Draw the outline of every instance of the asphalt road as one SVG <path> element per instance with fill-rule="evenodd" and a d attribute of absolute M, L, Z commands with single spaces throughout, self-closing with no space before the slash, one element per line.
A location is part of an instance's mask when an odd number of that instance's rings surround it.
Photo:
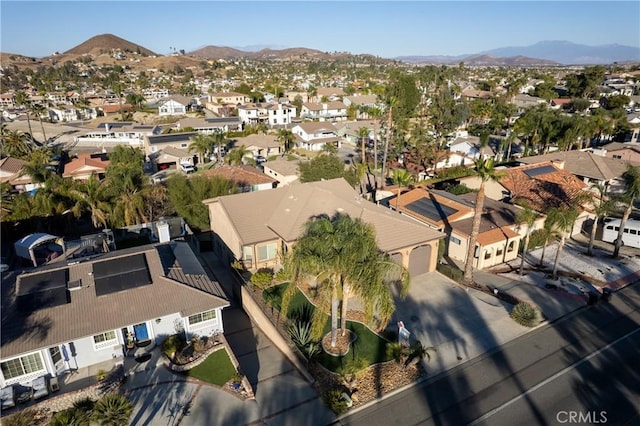
<path fill-rule="evenodd" d="M 503 346 L 499 350 L 478 358 L 344 417 L 336 424 L 373 426 L 378 425 L 530 425 L 589 424 L 606 423 L 616 425 L 630 425 L 640 423 L 640 372 L 637 353 L 640 348 L 640 284 L 636 283 L 616 293 L 609 303 L 601 302 L 594 306 L 584 308 L 549 325 L 540 328 Z"/>

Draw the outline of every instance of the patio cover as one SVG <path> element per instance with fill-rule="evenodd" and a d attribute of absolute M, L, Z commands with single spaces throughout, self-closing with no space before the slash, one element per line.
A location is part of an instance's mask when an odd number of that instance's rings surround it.
<path fill-rule="evenodd" d="M 16 255 L 22 258 L 31 260 L 35 266 L 37 266 L 33 251 L 33 248 L 38 246 L 46 242 L 54 241 L 61 237 L 59 237 L 44 233 L 35 233 L 22 238 L 14 244 Z"/>

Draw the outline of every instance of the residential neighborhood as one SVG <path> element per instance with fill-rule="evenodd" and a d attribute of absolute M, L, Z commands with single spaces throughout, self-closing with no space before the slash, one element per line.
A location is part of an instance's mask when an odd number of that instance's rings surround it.
<path fill-rule="evenodd" d="M 116 46 L 71 51 L 38 60 L 37 66 L 2 54 L 0 176 L 2 195 L 2 300 L 0 393 L 3 425 L 24 415 L 35 424 L 63 424 L 101 412 L 105 398 L 116 398 L 129 424 L 206 424 L 363 424 L 383 399 L 437 383 L 434 379 L 516 344 L 588 312 L 620 310 L 630 322 L 637 321 L 637 288 L 640 277 L 640 64 L 495 66 L 419 64 L 356 54 L 293 52 L 294 57 L 202 56 L 176 51 L 164 57 L 116 37 Z M 616 344 L 613 338 L 590 350 L 596 355 Z M 576 319 L 579 335 L 598 334 Z M 115 36 L 103 35 L 94 44 L 111 46 Z M 465 417 L 466 425 L 480 419 L 488 410 Z M 620 340 L 636 332 L 621 325 Z M 530 348 L 533 363 L 547 356 Z M 534 387 L 539 382 L 523 385 L 519 395 Z M 458 424 L 430 419 L 425 424 Z"/>

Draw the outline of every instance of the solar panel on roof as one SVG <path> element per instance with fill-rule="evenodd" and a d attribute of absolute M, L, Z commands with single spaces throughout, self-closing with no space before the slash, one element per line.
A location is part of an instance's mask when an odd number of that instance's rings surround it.
<path fill-rule="evenodd" d="M 406 205 L 407 209 L 421 215 L 434 221 L 439 221 L 457 212 L 455 209 L 442 205 L 427 198 L 422 198 Z"/>
<path fill-rule="evenodd" d="M 32 311 L 66 304 L 70 302 L 70 297 L 67 290 L 68 272 L 68 268 L 58 270 L 50 271 L 34 275 L 21 277 L 19 286 L 17 290 L 17 302 L 19 309 L 26 311 Z"/>
<path fill-rule="evenodd" d="M 528 169 L 524 170 L 524 173 L 531 178 L 537 176 L 555 172 L 556 170 L 553 166 L 547 165 L 543 166 L 537 167 L 536 168 Z"/>
<path fill-rule="evenodd" d="M 93 266 L 93 271 L 96 295 L 100 296 L 131 289 L 150 284 L 152 282 L 144 253 L 131 256 L 124 257 L 96 263 Z"/>

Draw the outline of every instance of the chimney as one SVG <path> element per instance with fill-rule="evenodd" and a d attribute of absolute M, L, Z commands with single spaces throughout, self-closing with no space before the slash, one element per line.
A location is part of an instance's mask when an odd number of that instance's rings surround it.
<path fill-rule="evenodd" d="M 564 170 L 565 166 L 565 160 L 555 159 L 557 160 L 551 160 L 551 162 L 555 167 L 559 169 Z"/>

